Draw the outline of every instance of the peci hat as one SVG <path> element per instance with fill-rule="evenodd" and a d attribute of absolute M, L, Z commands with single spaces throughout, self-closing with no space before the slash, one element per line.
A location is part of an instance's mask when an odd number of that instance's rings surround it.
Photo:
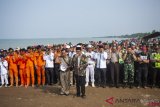
<path fill-rule="evenodd" d="M 100 48 L 104 48 L 104 46 L 102 45 L 97 46 Z"/>
<path fill-rule="evenodd" d="M 77 45 L 76 48 L 76 50 L 81 50 L 81 46 L 79 45 Z"/>

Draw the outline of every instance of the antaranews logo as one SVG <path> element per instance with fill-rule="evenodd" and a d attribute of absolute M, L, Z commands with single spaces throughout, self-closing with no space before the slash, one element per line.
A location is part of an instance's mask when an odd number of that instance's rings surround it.
<path fill-rule="evenodd" d="M 140 99 L 128 98 L 117 98 L 113 97 L 109 97 L 104 101 L 107 103 L 111 105 L 115 104 L 116 103 L 133 103 L 131 104 L 136 103 L 140 103 Z"/>
<path fill-rule="evenodd" d="M 132 98 L 122 98 L 108 97 L 105 101 L 106 103 L 110 105 L 119 104 L 127 104 L 125 103 L 130 104 L 142 104 L 142 105 L 155 107 L 156 106 L 160 106 L 160 100 L 158 99 L 146 99 Z"/>

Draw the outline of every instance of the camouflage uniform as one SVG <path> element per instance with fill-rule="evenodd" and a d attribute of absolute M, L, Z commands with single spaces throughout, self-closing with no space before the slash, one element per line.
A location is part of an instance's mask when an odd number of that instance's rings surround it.
<path fill-rule="evenodd" d="M 127 83 L 128 79 L 128 76 L 130 76 L 129 81 L 129 83 L 133 83 L 134 81 L 134 63 L 129 64 L 125 63 L 124 66 L 124 83 Z"/>
<path fill-rule="evenodd" d="M 133 83 L 134 81 L 134 59 L 132 54 L 127 54 L 126 59 L 124 61 L 124 78 L 123 82 L 125 83 L 130 82 L 128 83 Z M 129 77 L 129 82 L 128 80 Z"/>

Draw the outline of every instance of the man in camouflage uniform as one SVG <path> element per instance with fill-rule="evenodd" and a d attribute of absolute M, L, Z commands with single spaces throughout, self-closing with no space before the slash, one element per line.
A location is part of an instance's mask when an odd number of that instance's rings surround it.
<path fill-rule="evenodd" d="M 130 86 L 130 88 L 132 88 L 134 81 L 134 61 L 137 59 L 135 55 L 130 46 L 129 45 L 126 51 L 123 56 L 124 64 L 124 81 L 123 79 L 124 85 L 124 89 L 127 85 L 128 82 Z"/>

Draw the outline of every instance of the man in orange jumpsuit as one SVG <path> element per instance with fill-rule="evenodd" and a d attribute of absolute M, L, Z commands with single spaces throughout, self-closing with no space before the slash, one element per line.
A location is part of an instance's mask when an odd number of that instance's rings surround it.
<path fill-rule="evenodd" d="M 19 61 L 18 59 L 19 66 L 19 70 L 21 83 L 21 86 L 25 86 L 26 84 L 26 64 L 25 53 L 25 49 L 21 49 L 20 51 L 20 55 L 18 57 Z"/>
<path fill-rule="evenodd" d="M 14 79 L 15 77 L 16 87 L 18 87 L 18 71 L 17 66 L 18 62 L 17 55 L 12 48 L 9 48 L 9 54 L 6 59 L 8 62 L 9 66 L 9 70 L 10 82 L 10 86 L 13 86 L 14 84 Z"/>
<path fill-rule="evenodd" d="M 37 62 L 36 65 L 36 70 L 37 76 L 38 86 L 40 86 L 42 84 L 43 87 L 45 84 L 45 66 L 44 68 L 45 64 L 45 61 L 43 59 L 43 53 L 41 49 L 41 46 L 37 46 L 37 52 L 35 53 L 36 61 Z"/>
<path fill-rule="evenodd" d="M 56 84 L 60 84 L 60 71 L 59 73 L 60 67 L 60 59 L 59 61 L 61 54 L 61 49 L 58 47 L 59 48 L 55 47 L 57 48 L 54 53 L 55 57 L 54 55 L 55 59 L 54 57 L 55 61 L 54 66 L 54 73 L 56 80 L 54 80 L 58 83 Z"/>
<path fill-rule="evenodd" d="M 26 65 L 26 69 L 27 81 L 27 85 L 25 87 L 27 88 L 30 84 L 30 78 L 32 81 L 32 87 L 34 87 L 35 82 L 34 71 L 34 67 L 36 63 L 35 57 L 34 56 L 34 52 L 33 54 L 32 49 L 33 48 L 29 47 L 28 46 L 27 51 L 25 55 Z"/>

